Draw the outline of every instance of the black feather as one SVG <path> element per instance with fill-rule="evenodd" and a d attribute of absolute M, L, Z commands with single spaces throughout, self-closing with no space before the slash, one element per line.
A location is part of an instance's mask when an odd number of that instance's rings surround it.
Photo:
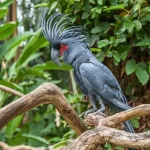
<path fill-rule="evenodd" d="M 45 11 L 42 16 L 42 23 L 41 28 L 42 26 L 42 31 L 47 40 L 53 44 L 53 43 L 57 43 L 57 42 L 62 40 L 65 39 L 69 38 L 73 38 L 80 42 L 84 42 L 88 47 L 89 45 L 87 41 L 87 33 L 85 32 L 83 27 L 79 26 L 72 26 L 71 27 L 72 23 L 69 18 L 68 15 L 62 14 L 57 12 L 52 15 L 47 19 L 46 20 L 47 12 L 48 11 Z"/>

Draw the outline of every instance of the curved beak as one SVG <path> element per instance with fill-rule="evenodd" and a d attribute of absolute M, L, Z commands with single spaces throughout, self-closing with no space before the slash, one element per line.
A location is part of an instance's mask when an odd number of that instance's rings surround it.
<path fill-rule="evenodd" d="M 59 61 L 59 51 L 53 48 L 51 50 L 51 57 L 53 62 L 60 66 L 61 66 L 60 62 Z"/>

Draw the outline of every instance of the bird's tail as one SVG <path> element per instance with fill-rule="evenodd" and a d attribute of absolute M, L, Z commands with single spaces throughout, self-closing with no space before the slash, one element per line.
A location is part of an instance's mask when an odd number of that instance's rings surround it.
<path fill-rule="evenodd" d="M 131 121 L 127 121 L 124 123 L 125 129 L 125 131 L 132 133 L 135 133 L 134 129 L 131 123 Z M 115 109 L 117 110 L 117 112 L 125 111 L 123 109 L 119 108 Z"/>
<path fill-rule="evenodd" d="M 124 124 L 125 128 L 125 131 L 132 133 L 136 133 L 135 132 L 132 125 L 130 121 L 126 121 Z"/>

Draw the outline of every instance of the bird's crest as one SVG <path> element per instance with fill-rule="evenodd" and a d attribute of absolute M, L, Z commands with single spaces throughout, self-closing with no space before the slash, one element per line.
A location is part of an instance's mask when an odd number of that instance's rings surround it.
<path fill-rule="evenodd" d="M 71 38 L 73 38 L 80 42 L 84 42 L 88 47 L 89 45 L 87 41 L 87 37 L 86 32 L 85 32 L 83 27 L 79 26 L 73 26 L 68 15 L 63 14 L 56 12 L 58 13 L 55 13 L 47 19 L 46 18 L 47 11 L 46 10 L 43 14 L 42 19 L 42 31 L 47 40 L 53 44 L 54 42 L 58 42 L 64 39 Z"/>

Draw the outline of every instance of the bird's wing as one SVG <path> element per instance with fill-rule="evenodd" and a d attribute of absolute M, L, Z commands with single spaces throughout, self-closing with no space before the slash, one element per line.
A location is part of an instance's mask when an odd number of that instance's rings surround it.
<path fill-rule="evenodd" d="M 80 81 L 78 77 L 74 71 L 74 77 L 77 84 L 80 88 L 80 90 L 81 90 L 83 94 L 87 96 L 88 94 L 88 93 L 84 86 Z"/>
<path fill-rule="evenodd" d="M 120 99 L 121 101 L 127 104 L 128 104 L 126 99 L 123 93 L 117 80 L 110 70 L 104 65 L 101 63 L 96 59 L 90 59 L 90 62 L 95 66 L 96 66 L 101 69 L 102 72 L 105 72 L 103 73 L 109 75 L 109 78 L 106 78 L 106 84 L 113 88 L 114 90 L 115 88 L 118 92 L 119 89 Z"/>
<path fill-rule="evenodd" d="M 115 78 L 112 73 L 110 75 L 108 68 L 105 71 L 105 66 L 100 63 L 98 66 L 98 64 L 96 65 L 94 64 L 90 61 L 89 63 L 85 63 L 81 64 L 80 69 L 79 69 L 82 80 L 84 85 L 88 90 L 89 93 L 94 94 L 98 94 L 101 96 L 110 103 L 121 108 L 125 110 L 131 108 L 125 102 L 121 100 L 120 93 L 120 86 L 118 87 L 117 83 L 116 83 L 114 78 Z"/>

